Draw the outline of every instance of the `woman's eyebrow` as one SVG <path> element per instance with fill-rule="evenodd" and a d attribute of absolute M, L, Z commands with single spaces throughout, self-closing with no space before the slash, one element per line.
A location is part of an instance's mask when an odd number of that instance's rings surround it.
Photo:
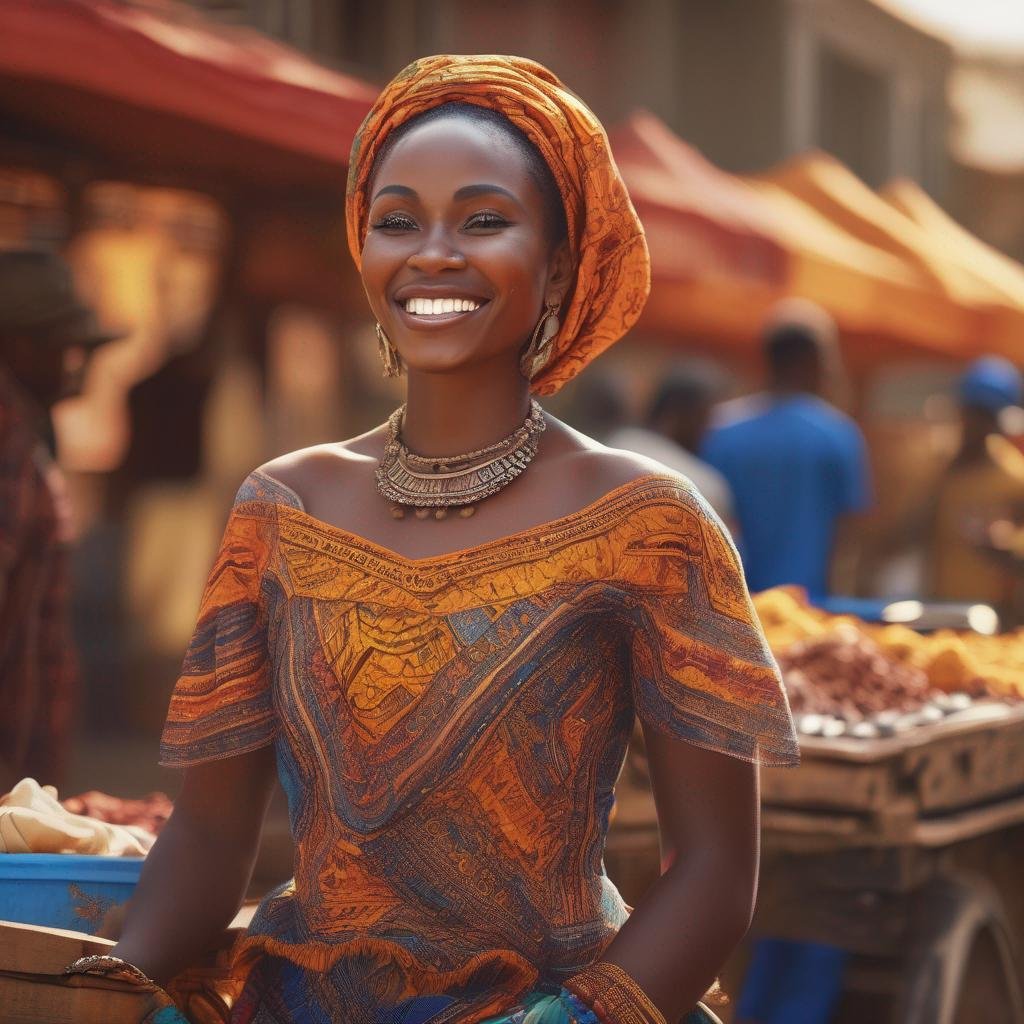
<path fill-rule="evenodd" d="M 454 193 L 453 198 L 457 202 L 487 194 L 499 194 L 511 200 L 521 206 L 520 200 L 509 190 L 495 184 L 474 184 L 462 187 Z"/>
<path fill-rule="evenodd" d="M 371 203 L 376 201 L 380 196 L 388 194 L 393 194 L 408 198 L 416 198 L 416 192 L 412 188 L 398 184 L 385 186 L 379 189 L 373 197 Z"/>

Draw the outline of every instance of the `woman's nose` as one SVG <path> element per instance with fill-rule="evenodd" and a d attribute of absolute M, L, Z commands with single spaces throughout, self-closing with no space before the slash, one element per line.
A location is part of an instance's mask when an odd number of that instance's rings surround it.
<path fill-rule="evenodd" d="M 411 268 L 428 273 L 435 273 L 449 269 L 463 269 L 466 264 L 465 258 L 453 245 L 446 232 L 438 230 L 422 235 L 423 243 L 407 260 L 407 265 Z"/>

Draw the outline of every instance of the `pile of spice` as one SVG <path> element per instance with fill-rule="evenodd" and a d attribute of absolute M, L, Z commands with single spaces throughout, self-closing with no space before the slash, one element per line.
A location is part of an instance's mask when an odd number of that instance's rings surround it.
<path fill-rule="evenodd" d="M 791 645 L 779 658 L 790 702 L 799 730 L 805 734 L 831 736 L 849 735 L 864 738 L 890 734 L 910 727 L 939 721 L 946 715 L 969 706 L 971 699 L 967 694 L 949 694 L 936 690 L 924 670 L 910 663 L 888 656 L 876 642 L 859 630 L 847 625 L 838 625 L 833 629 Z"/>
<path fill-rule="evenodd" d="M 780 661 L 801 644 L 851 630 L 876 644 L 879 654 L 893 663 L 924 672 L 931 688 L 948 694 L 963 693 L 1011 702 L 1024 699 L 1024 627 L 1009 633 L 991 635 L 946 629 L 924 635 L 900 624 L 872 624 L 850 616 L 835 616 L 810 605 L 805 594 L 797 587 L 778 587 L 754 596 L 754 604 L 772 651 Z"/>

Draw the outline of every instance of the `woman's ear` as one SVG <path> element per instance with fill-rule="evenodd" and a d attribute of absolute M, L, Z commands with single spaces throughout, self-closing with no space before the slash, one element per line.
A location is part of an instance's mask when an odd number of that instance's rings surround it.
<path fill-rule="evenodd" d="M 550 260 L 546 293 L 549 298 L 556 296 L 558 302 L 563 301 L 571 286 L 575 271 L 570 254 L 568 241 L 562 241 L 554 250 Z"/>

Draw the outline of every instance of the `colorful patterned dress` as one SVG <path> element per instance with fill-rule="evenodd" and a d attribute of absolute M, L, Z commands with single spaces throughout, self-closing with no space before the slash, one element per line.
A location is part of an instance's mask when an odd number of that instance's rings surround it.
<path fill-rule="evenodd" d="M 702 747 L 773 765 L 796 763 L 798 748 L 781 681 L 750 604 L 734 548 L 705 502 L 679 477 L 652 474 L 625 484 L 571 516 L 448 555 L 412 559 L 310 516 L 292 491 L 258 471 L 241 486 L 169 711 L 160 757 L 163 765 L 184 767 L 274 744 L 296 846 L 293 879 L 265 898 L 239 950 L 239 970 L 249 975 L 234 1018 L 247 1024 L 471 1024 L 508 1011 L 599 957 L 629 913 L 601 862 L 615 786 L 634 718 Z"/>

